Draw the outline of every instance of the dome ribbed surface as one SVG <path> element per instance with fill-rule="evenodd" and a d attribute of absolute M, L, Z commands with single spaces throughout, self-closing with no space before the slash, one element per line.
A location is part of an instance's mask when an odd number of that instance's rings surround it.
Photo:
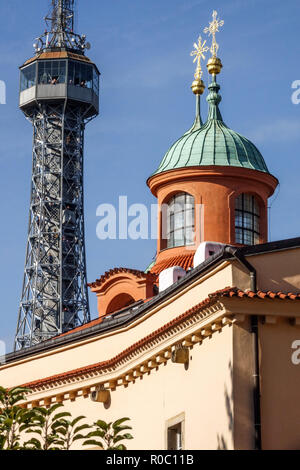
<path fill-rule="evenodd" d="M 201 166 L 224 166 L 241 167 L 260 171 L 268 173 L 269 172 L 263 157 L 255 145 L 246 138 L 231 129 L 224 123 L 218 107 L 221 97 L 218 93 L 219 89 L 219 85 L 214 82 L 209 87 L 211 91 L 207 99 L 210 105 L 209 114 L 207 122 L 199 128 L 194 127 L 174 143 L 165 155 L 159 167 L 154 175 L 167 171 L 181 168 Z"/>
<path fill-rule="evenodd" d="M 185 135 L 175 142 L 167 152 L 155 174 L 174 169 L 195 166 L 208 166 L 213 165 L 242 167 L 267 172 L 269 172 L 263 157 L 254 144 L 244 137 L 230 129 L 221 121 L 208 121 L 200 130 L 192 132 L 191 134 Z"/>

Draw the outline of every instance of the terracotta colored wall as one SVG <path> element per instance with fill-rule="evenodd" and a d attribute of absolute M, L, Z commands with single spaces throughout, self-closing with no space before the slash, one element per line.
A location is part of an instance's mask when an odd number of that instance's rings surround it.
<path fill-rule="evenodd" d="M 155 277 L 150 274 L 139 276 L 133 273 L 120 271 L 119 273 L 112 274 L 99 284 L 91 285 L 91 291 L 97 295 L 97 301 L 99 317 L 102 317 L 110 313 L 115 312 L 139 300 L 144 300 L 153 296 L 154 294 L 154 285 Z"/>
<path fill-rule="evenodd" d="M 201 241 L 213 241 L 228 244 L 235 244 L 235 198 L 242 193 L 255 194 L 260 207 L 260 243 L 267 242 L 268 232 L 267 201 L 276 188 L 278 181 L 272 176 L 258 171 L 229 167 L 200 167 L 189 169 L 182 169 L 171 171 L 157 175 L 149 179 L 148 183 L 152 192 L 158 199 L 159 208 L 178 192 L 186 192 L 194 196 L 196 205 L 202 205 L 201 214 L 197 209 L 195 220 L 196 238 L 194 247 L 181 247 L 174 249 L 162 251 L 166 246 L 165 242 L 159 238 L 157 247 L 158 255 L 157 262 L 161 261 L 164 257 L 183 254 L 192 248 L 196 249 Z M 162 223 L 161 218 L 159 214 L 159 221 L 158 234 L 162 233 Z"/>

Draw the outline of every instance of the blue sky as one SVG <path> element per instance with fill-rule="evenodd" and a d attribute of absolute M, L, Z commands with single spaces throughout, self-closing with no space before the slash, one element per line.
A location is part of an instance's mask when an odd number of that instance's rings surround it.
<path fill-rule="evenodd" d="M 280 181 L 279 193 L 271 199 L 270 240 L 299 237 L 300 105 L 291 104 L 292 82 L 300 79 L 299 57 L 300 53 L 299 28 L 300 4 L 298 0 L 185 0 L 78 0 L 78 32 L 86 34 L 93 47 L 88 54 L 101 70 L 101 115 L 87 126 L 85 154 L 85 203 L 88 280 L 93 281 L 108 269 L 118 266 L 144 269 L 155 255 L 156 243 L 152 240 L 125 241 L 100 241 L 96 236 L 96 207 L 102 203 L 117 203 L 119 195 L 127 195 L 129 203 L 143 203 L 150 206 L 155 201 L 145 183 L 146 179 L 156 168 L 169 146 L 191 126 L 194 118 L 194 97 L 190 90 L 194 69 L 190 55 L 193 43 L 211 18 L 212 9 L 216 9 L 225 23 L 218 37 L 220 45 L 219 55 L 224 65 L 220 80 L 222 98 L 221 109 L 226 124 L 252 140 L 260 149 L 270 170 Z M 43 19 L 48 10 L 49 0 L 11 0 L 0 4 L 0 79 L 7 83 L 7 105 L 0 105 L 0 179 L 1 229 L 0 235 L 1 277 L 0 339 L 6 341 L 9 349 L 15 332 L 24 265 L 30 187 L 32 128 L 18 109 L 18 66 L 33 55 L 33 39 L 45 30 Z M 95 297 L 90 296 L 92 317 L 97 315 Z M 207 109 L 206 102 L 202 99 L 202 118 L 206 119 Z M 209 82 L 205 71 L 204 82 Z"/>

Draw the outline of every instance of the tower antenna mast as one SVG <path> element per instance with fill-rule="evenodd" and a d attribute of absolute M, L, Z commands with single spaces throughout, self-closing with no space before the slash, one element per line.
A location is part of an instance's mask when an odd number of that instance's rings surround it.
<path fill-rule="evenodd" d="M 52 0 L 52 8 L 51 17 L 46 20 L 51 20 L 51 32 L 57 32 L 61 33 L 66 31 L 73 32 L 74 30 L 74 0 Z"/>
<path fill-rule="evenodd" d="M 90 49 L 90 44 L 86 42 L 86 36 L 77 34 L 74 32 L 75 18 L 75 0 L 51 0 L 51 8 L 48 14 L 45 18 L 46 26 L 46 32 L 36 39 L 34 46 L 37 53 L 39 53 L 46 49 L 60 48 L 72 50 L 76 50 L 81 53 L 86 49 Z"/>

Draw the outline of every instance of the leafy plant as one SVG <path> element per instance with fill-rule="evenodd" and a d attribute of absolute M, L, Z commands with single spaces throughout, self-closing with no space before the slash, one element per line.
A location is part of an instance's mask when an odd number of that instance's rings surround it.
<path fill-rule="evenodd" d="M 57 432 L 62 419 L 72 415 L 68 412 L 55 413 L 60 408 L 64 405 L 56 403 L 48 408 L 40 407 L 36 407 L 35 409 L 34 419 L 30 428 L 26 430 L 26 433 L 36 434 L 39 437 L 32 437 L 26 444 L 26 448 L 33 450 L 59 450 L 63 448 L 64 444 L 62 437 L 62 435 Z"/>
<path fill-rule="evenodd" d="M 126 440 L 133 439 L 133 437 L 130 433 L 120 434 L 127 430 L 131 430 L 132 428 L 126 424 L 124 426 L 125 421 L 131 420 L 128 418 L 123 418 L 113 422 L 107 423 L 103 420 L 99 420 L 93 424 L 97 428 L 88 434 L 88 439 L 82 445 L 94 445 L 104 450 L 127 450 L 126 446 L 120 442 Z"/>
<path fill-rule="evenodd" d="M 72 420 L 61 419 L 56 422 L 53 427 L 57 435 L 59 436 L 60 444 L 63 450 L 70 450 L 74 442 L 85 439 L 87 436 L 82 435 L 82 431 L 89 429 L 91 427 L 87 424 L 79 424 L 79 422 L 86 418 L 84 416 L 80 416 Z"/>
<path fill-rule="evenodd" d="M 130 418 L 123 418 L 111 423 L 107 423 L 103 420 L 99 420 L 94 423 L 93 429 L 85 436 L 83 432 L 91 429 L 91 426 L 81 421 L 86 418 L 83 415 L 73 419 L 70 413 L 59 410 L 65 405 L 61 404 L 55 404 L 47 408 L 43 407 L 39 407 L 28 409 L 25 407 L 20 406 L 19 402 L 25 401 L 26 395 L 31 390 L 21 387 L 17 387 L 10 389 L 6 389 L 0 386 L 0 450 L 20 450 L 24 449 L 39 450 L 70 450 L 75 442 L 82 440 L 84 445 L 94 445 L 104 450 L 128 450 L 122 441 L 133 439 L 132 435 L 125 431 L 133 429 L 126 423 Z M 29 432 L 30 435 L 28 441 L 23 440 Z"/>
<path fill-rule="evenodd" d="M 19 406 L 18 403 L 25 400 L 25 394 L 30 390 L 20 387 L 16 387 L 9 390 L 2 387 L 0 387 L 0 449 L 11 450 L 17 450 L 22 448 L 21 443 L 21 434 L 29 428 L 32 422 L 34 415 L 34 411 L 25 409 Z"/>

